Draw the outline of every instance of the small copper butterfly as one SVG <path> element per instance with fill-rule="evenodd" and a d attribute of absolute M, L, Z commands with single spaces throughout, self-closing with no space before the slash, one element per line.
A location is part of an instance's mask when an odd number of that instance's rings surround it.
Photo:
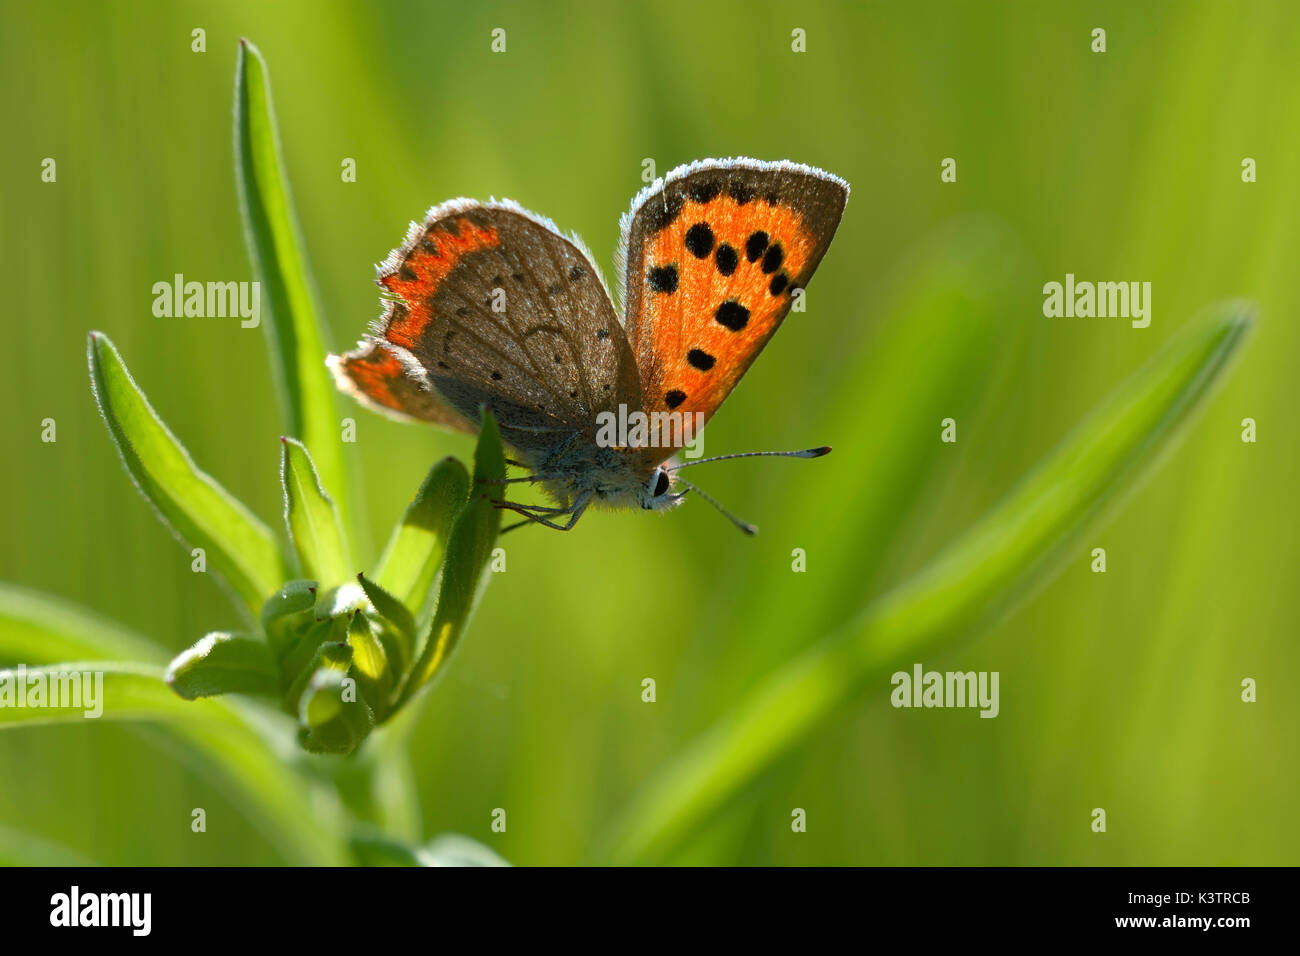
<path fill-rule="evenodd" d="M 663 510 L 675 506 L 691 491 L 707 499 L 749 534 L 755 531 L 677 474 L 681 467 L 724 458 L 770 455 L 811 458 L 830 452 L 828 447 L 792 452 L 756 452 L 672 462 L 717 410 L 775 332 L 828 249 L 848 199 L 849 185 L 834 175 L 801 164 L 737 159 L 698 161 L 675 169 L 641 191 L 622 220 L 617 265 L 622 320 L 600 272 L 582 241 L 511 201 L 452 200 L 432 208 L 423 223 L 412 223 L 405 242 L 377 267 L 377 282 L 384 290 L 384 313 L 355 351 L 328 357 L 339 387 L 384 413 L 474 433 L 483 407 L 492 410 L 505 441 L 533 474 L 507 481 L 538 482 L 557 502 L 557 507 L 501 502 L 531 522 L 567 531 L 591 505 Z"/>

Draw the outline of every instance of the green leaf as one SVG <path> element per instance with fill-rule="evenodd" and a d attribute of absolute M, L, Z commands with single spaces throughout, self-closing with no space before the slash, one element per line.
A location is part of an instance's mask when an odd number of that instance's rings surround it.
<path fill-rule="evenodd" d="M 1250 326 L 1249 308 L 1236 302 L 1216 306 L 1212 319 L 1176 336 L 1160 354 L 1113 393 L 1005 499 L 915 578 L 868 606 L 857 619 L 778 670 L 660 774 L 623 817 L 606 847 L 607 858 L 625 865 L 662 859 L 775 759 L 807 739 L 838 710 L 870 687 L 885 695 L 890 672 L 936 653 L 954 638 L 995 620 L 1040 583 L 1075 539 L 1149 471 L 1224 372 Z"/>
<path fill-rule="evenodd" d="M 282 437 L 281 477 L 285 500 L 285 518 L 290 537 L 298 555 L 304 575 L 330 586 L 341 584 L 352 576 L 352 562 L 349 556 L 339 512 L 322 485 L 310 454 L 301 442 Z"/>
<path fill-rule="evenodd" d="M 394 596 L 374 582 L 366 578 L 362 572 L 357 577 L 364 592 L 378 614 L 398 629 L 405 638 L 413 640 L 416 632 L 415 620 L 409 608 Z"/>
<path fill-rule="evenodd" d="M 347 699 L 346 674 L 327 665 L 316 671 L 303 693 L 298 710 L 300 726 L 299 743 L 312 753 L 346 755 L 352 753 L 368 735 L 374 724 L 374 714 L 363 696 Z"/>
<path fill-rule="evenodd" d="M 92 386 L 103 417 L 129 475 L 161 519 L 187 547 L 203 547 L 209 568 L 226 580 L 245 605 L 255 616 L 265 599 L 279 586 L 285 575 L 284 560 L 270 529 L 198 467 L 155 412 L 132 378 L 110 340 L 100 332 L 90 332 L 88 354 Z"/>
<path fill-rule="evenodd" d="M 389 672 L 394 676 L 404 674 L 412 661 L 417 631 L 416 621 L 410 610 L 394 596 L 359 573 L 358 580 L 378 619 L 377 626 L 381 624 L 379 638 L 388 661 Z"/>
<path fill-rule="evenodd" d="M 375 722 L 382 721 L 387 714 L 390 695 L 395 683 L 395 676 L 390 666 L 386 652 L 377 633 L 378 626 L 372 623 L 364 612 L 358 610 L 352 614 L 348 629 L 348 641 L 353 653 L 351 673 L 356 679 L 363 695 L 375 711 Z"/>
<path fill-rule="evenodd" d="M 444 458 L 430 470 L 398 525 L 394 529 L 374 573 L 375 580 L 416 615 L 425 607 L 441 565 L 448 534 L 453 520 L 467 500 L 470 478 L 464 466 L 454 458 Z"/>
<path fill-rule="evenodd" d="M 175 658 L 165 672 L 164 681 L 181 697 L 187 700 L 230 693 L 261 694 L 275 696 L 279 690 L 280 674 L 270 650 L 265 642 L 259 638 L 213 631 Z"/>
<path fill-rule="evenodd" d="M 322 668 L 336 670 L 345 676 L 352 663 L 352 647 L 347 641 L 349 620 L 348 616 L 341 616 L 322 622 L 305 635 L 301 646 L 286 661 L 296 666 L 304 653 L 309 652 L 308 664 L 295 673 L 286 668 L 285 675 L 289 680 L 289 688 L 284 698 L 287 707 L 295 712 L 312 677 Z"/>
<path fill-rule="evenodd" d="M 506 473 L 506 460 L 497 422 L 490 411 L 485 407 L 481 410 L 482 420 L 474 457 L 473 495 L 482 495 L 495 500 L 503 500 L 505 486 L 501 483 Z"/>
<path fill-rule="evenodd" d="M 246 241 L 265 307 L 264 325 L 287 432 L 312 448 L 325 483 L 339 494 L 344 515 L 349 515 L 351 503 L 333 384 L 325 365 L 326 349 L 314 293 L 284 169 L 265 62 L 255 46 L 241 39 L 237 65 L 234 114 L 235 164 Z"/>
<path fill-rule="evenodd" d="M 437 673 L 450 657 L 490 576 L 485 573 L 500 528 L 500 514 L 492 503 L 502 495 L 503 486 L 498 482 L 505 476 L 505 459 L 495 418 L 485 408 L 475 456 L 474 490 L 469 503 L 456 515 L 450 534 L 441 578 L 437 608 L 424 645 L 401 693 L 399 704 L 408 700 Z"/>

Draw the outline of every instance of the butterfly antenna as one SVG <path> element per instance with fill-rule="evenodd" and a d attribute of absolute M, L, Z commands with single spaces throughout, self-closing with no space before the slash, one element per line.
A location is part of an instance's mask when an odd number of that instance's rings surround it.
<path fill-rule="evenodd" d="M 742 520 L 721 505 L 718 501 L 696 486 L 678 477 L 676 481 L 685 486 L 688 492 L 694 492 L 710 504 L 740 529 L 744 533 L 751 536 L 758 534 L 758 530 L 756 526 Z"/>
<path fill-rule="evenodd" d="M 667 471 L 674 472 L 685 467 L 705 463 L 731 459 L 755 457 L 788 457 L 808 459 L 821 457 L 832 451 L 831 446 L 821 446 L 816 448 L 794 451 L 774 451 L 735 453 L 687 461 L 671 466 Z"/>

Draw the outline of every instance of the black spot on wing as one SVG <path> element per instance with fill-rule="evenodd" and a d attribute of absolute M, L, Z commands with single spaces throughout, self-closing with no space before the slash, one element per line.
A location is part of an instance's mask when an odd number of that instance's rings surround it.
<path fill-rule="evenodd" d="M 692 348 L 687 354 L 687 360 L 690 365 L 701 371 L 709 371 L 714 365 L 716 361 L 714 356 L 698 348 Z"/>
<path fill-rule="evenodd" d="M 735 248 L 729 244 L 723 243 L 718 246 L 715 258 L 717 269 L 723 276 L 730 276 L 735 272 L 740 258 Z"/>
<path fill-rule="evenodd" d="M 677 266 L 669 265 L 653 267 L 649 270 L 648 277 L 649 285 L 653 291 L 668 294 L 675 292 L 678 286 L 679 278 Z"/>
<path fill-rule="evenodd" d="M 715 313 L 715 319 L 723 326 L 734 332 L 742 330 L 748 323 L 750 316 L 749 310 L 734 300 L 728 300 L 720 305 Z"/>
<path fill-rule="evenodd" d="M 777 243 L 769 247 L 763 257 L 761 267 L 763 272 L 769 274 L 774 272 L 781 266 L 784 256 L 781 244 Z"/>
<path fill-rule="evenodd" d="M 700 222 L 692 226 L 686 233 L 684 242 L 687 249 L 698 259 L 704 259 L 713 249 L 715 240 L 714 233 L 707 223 Z"/>

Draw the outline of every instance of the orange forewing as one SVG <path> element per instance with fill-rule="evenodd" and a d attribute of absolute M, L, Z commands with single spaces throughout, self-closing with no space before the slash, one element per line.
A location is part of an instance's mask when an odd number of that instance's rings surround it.
<path fill-rule="evenodd" d="M 758 199 L 742 204 L 725 194 L 706 202 L 686 201 L 680 214 L 645 245 L 645 269 L 673 266 L 677 271 L 677 288 L 671 292 L 648 289 L 643 304 L 647 314 L 641 326 L 653 330 L 650 339 L 639 343 L 646 409 L 698 413 L 710 417 L 756 358 L 790 308 L 797 277 L 803 277 L 818 240 L 795 210 Z"/>

